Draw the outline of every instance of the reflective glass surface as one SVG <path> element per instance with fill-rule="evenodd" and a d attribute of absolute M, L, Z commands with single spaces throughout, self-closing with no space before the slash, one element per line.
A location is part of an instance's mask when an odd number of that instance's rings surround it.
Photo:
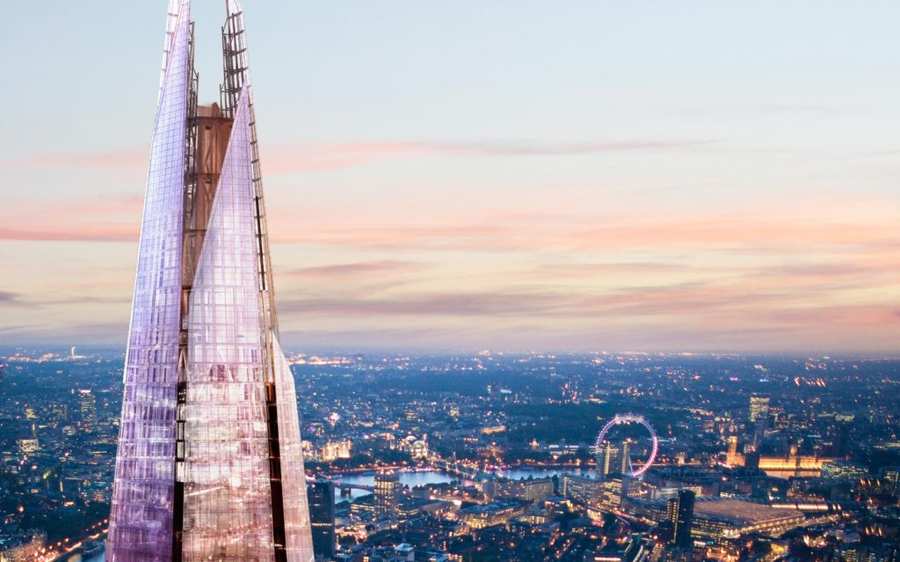
<path fill-rule="evenodd" d="M 180 311 L 183 186 L 187 92 L 190 68 L 188 59 L 189 11 L 184 5 L 176 27 L 162 88 L 153 138 L 140 240 L 124 379 L 124 393 L 110 522 L 108 559 L 118 562 L 145 561 L 168 561 L 171 557 L 171 548 L 159 548 L 172 542 L 172 511 L 174 480 L 174 438 Z"/>
<path fill-rule="evenodd" d="M 253 184 L 251 175 L 249 110 L 246 93 L 238 107 L 193 286 L 188 313 L 189 340 L 185 418 L 185 498 L 183 558 L 186 562 L 206 560 L 274 560 L 272 512 L 263 345 Z"/>
<path fill-rule="evenodd" d="M 266 561 L 276 559 L 273 504 L 272 471 L 266 381 L 274 382 L 286 551 L 289 562 L 313 562 L 296 392 L 290 368 L 267 318 L 270 293 L 261 289 L 261 264 L 268 262 L 261 223 L 257 221 L 256 190 L 261 189 L 253 176 L 253 113 L 249 87 L 244 86 L 240 98 L 188 298 L 181 302 L 184 263 L 185 159 L 191 72 L 191 28 L 189 0 L 169 0 L 161 89 L 152 144 L 124 379 L 124 395 L 106 559 L 124 562 L 150 561 L 169 562 L 172 558 L 176 482 L 184 483 L 181 558 L 186 561 Z M 186 356 L 179 363 L 179 338 L 187 328 Z M 186 388 L 179 404 L 179 371 Z"/>
<path fill-rule="evenodd" d="M 289 562 L 311 562 L 314 558 L 308 507 L 296 391 L 290 366 L 284 355 L 277 338 L 273 338 L 275 380 L 276 384 L 283 491 L 287 558 Z"/>

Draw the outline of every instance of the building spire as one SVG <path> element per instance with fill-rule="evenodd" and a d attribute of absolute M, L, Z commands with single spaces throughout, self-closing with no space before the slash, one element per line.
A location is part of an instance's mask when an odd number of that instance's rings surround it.
<path fill-rule="evenodd" d="M 298 412 L 292 374 L 277 339 L 277 327 L 253 103 L 249 85 L 243 12 L 238 0 L 226 0 L 227 17 L 221 33 L 225 71 L 221 107 L 196 105 L 197 76 L 193 66 L 194 42 L 189 0 L 169 0 L 160 98 L 152 147 L 126 366 L 121 425 L 107 554 L 109 562 L 203 562 L 214 559 L 283 562 L 313 562 Z"/>
<path fill-rule="evenodd" d="M 180 19 L 182 15 L 190 21 L 190 0 L 169 0 L 169 4 L 167 12 L 166 30 L 164 39 L 163 54 L 161 66 L 160 87 L 160 93 L 161 95 L 163 85 L 169 64 L 172 57 L 172 52 L 175 45 L 176 35 L 178 28 Z"/>
<path fill-rule="evenodd" d="M 229 16 L 238 14 L 243 12 L 241 5 L 239 0 L 226 0 L 226 11 Z"/>

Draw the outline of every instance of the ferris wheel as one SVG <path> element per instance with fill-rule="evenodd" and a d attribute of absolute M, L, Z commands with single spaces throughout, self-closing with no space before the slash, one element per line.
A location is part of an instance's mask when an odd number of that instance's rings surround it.
<path fill-rule="evenodd" d="M 646 419 L 642 415 L 630 413 L 617 414 L 603 426 L 597 437 L 595 444 L 595 449 L 599 452 L 604 442 L 607 442 L 607 435 L 612 428 L 619 425 L 627 425 L 638 424 L 644 427 L 650 435 L 652 444 L 650 454 L 644 463 L 635 469 L 631 464 L 630 459 L 626 459 L 629 469 L 629 475 L 633 478 L 639 478 L 651 467 L 657 456 L 659 444 L 659 439 L 654 429 Z"/>

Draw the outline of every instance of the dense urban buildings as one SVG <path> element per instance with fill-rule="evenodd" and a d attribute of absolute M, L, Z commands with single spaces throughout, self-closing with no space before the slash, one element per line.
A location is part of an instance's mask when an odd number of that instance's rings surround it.
<path fill-rule="evenodd" d="M 194 67 L 194 34 L 189 0 L 171 0 L 155 129 L 153 136 L 125 370 L 122 408 L 106 557 L 114 562 L 235 560 L 310 561 L 313 556 L 294 381 L 280 346 L 273 287 L 242 10 L 236 0 L 227 0 L 222 39 L 224 70 L 220 104 L 198 105 L 198 74 Z M 91 390 L 80 390 L 82 433 L 93 432 L 95 401 Z"/>
<path fill-rule="evenodd" d="M 302 417 L 307 474 L 315 478 L 308 490 L 316 551 L 322 560 L 579 560 L 775 560 L 892 561 L 900 531 L 900 429 L 895 405 L 900 397 L 900 361 L 878 359 L 655 355 L 636 354 L 423 356 L 371 355 L 328 356 L 289 353 Z M 2 552 L 102 550 L 113 485 L 113 464 L 121 403 L 121 352 L 82 351 L 83 357 L 72 360 L 64 350 L 22 349 L 0 352 L 3 374 L 0 380 L 0 507 Z M 658 460 L 638 479 L 622 473 L 616 455 L 603 475 L 605 448 L 595 449 L 598 432 L 614 415 L 628 412 L 644 415 L 660 437 Z M 642 464 L 651 446 L 645 428 L 623 423 L 610 430 L 607 441 L 617 451 L 627 439 L 633 466 Z M 753 443 L 758 425 L 750 420 L 751 397 L 769 395 L 769 425 Z M 96 406 L 82 410 L 83 390 L 90 390 Z M 93 432 L 81 431 L 83 421 L 96 419 Z"/>

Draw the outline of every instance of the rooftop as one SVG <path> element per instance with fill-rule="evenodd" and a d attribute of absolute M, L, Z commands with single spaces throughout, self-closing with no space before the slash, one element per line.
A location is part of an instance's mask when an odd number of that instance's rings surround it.
<path fill-rule="evenodd" d="M 694 512 L 696 517 L 719 520 L 741 527 L 758 523 L 786 518 L 792 518 L 797 516 L 798 512 L 787 509 L 775 508 L 762 504 L 730 498 L 720 498 L 716 499 L 700 499 L 695 503 Z"/>

